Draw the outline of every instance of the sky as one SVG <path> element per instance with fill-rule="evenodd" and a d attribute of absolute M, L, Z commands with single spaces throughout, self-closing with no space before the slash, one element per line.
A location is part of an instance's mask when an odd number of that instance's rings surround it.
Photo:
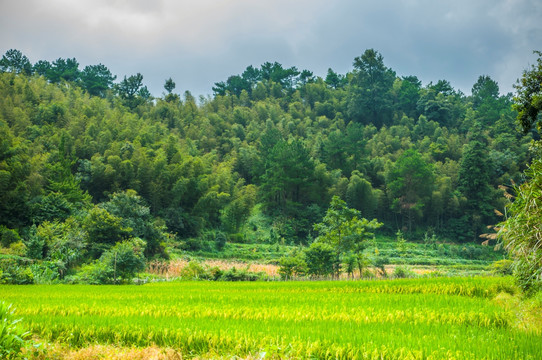
<path fill-rule="evenodd" d="M 179 93 L 189 90 L 194 96 L 211 95 L 213 84 L 240 73 L 249 65 L 258 67 L 266 61 L 313 71 L 315 75 L 325 77 L 329 67 L 342 75 L 353 69 L 353 59 L 372 47 L 383 56 L 385 65 L 393 69 L 399 76 L 416 75 L 424 85 L 443 79 L 448 80 L 452 86 L 468 95 L 480 75 L 487 75 L 498 82 L 501 93 L 514 92 L 513 86 L 524 70 L 537 61 L 532 50 L 542 50 L 542 1 L 537 0 L 296 0 L 48 0 L 0 0 L 0 56 L 10 49 L 19 49 L 34 63 L 40 60 L 54 61 L 59 58 L 76 58 L 82 67 L 103 63 L 120 79 L 141 72 L 145 84 L 154 96 L 163 96 L 165 80 L 171 77 L 177 86 L 174 92 Z"/>

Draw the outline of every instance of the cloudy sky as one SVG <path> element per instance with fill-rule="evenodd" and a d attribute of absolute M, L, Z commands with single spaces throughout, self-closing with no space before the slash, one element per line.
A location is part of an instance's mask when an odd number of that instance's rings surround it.
<path fill-rule="evenodd" d="M 212 84 L 242 71 L 249 65 L 259 66 L 266 61 L 278 61 L 286 67 L 294 66 L 312 71 L 317 75 L 324 77 L 329 67 L 342 74 L 352 69 L 353 59 L 371 47 L 382 53 L 386 65 L 396 71 L 399 76 L 416 75 L 424 84 L 444 78 L 468 95 L 479 75 L 488 75 L 498 82 L 502 93 L 514 91 L 512 87 L 524 69 L 535 62 L 534 50 L 542 50 L 542 0 L 457 0 L 453 1 L 417 0 L 117 0 L 0 0 L 0 55 L 12 48 L 21 50 L 32 62 L 75 57 L 82 66 L 104 63 L 119 79 L 140 72 L 144 77 L 144 82 L 155 96 L 162 95 L 164 80 L 170 77 L 178 84 L 175 92 L 181 93 L 188 89 L 195 95 L 212 94 Z"/>

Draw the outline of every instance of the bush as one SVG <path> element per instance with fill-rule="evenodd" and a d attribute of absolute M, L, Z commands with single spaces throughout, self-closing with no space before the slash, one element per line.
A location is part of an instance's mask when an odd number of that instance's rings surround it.
<path fill-rule="evenodd" d="M 388 275 L 384 265 L 388 265 L 390 262 L 389 258 L 380 256 L 378 256 L 373 259 L 373 265 L 378 272 L 379 272 L 382 277 L 387 277 Z"/>
<path fill-rule="evenodd" d="M 240 233 L 235 233 L 233 234 L 229 234 L 229 241 L 233 243 L 246 243 L 246 240 L 244 234 Z"/>
<path fill-rule="evenodd" d="M 392 276 L 395 278 L 412 278 L 417 277 L 416 273 L 415 273 L 411 270 L 408 268 L 404 266 L 396 266 L 394 270 Z"/>
<path fill-rule="evenodd" d="M 280 266 L 278 271 L 281 276 L 281 278 L 285 279 L 289 279 L 295 276 L 302 276 L 306 274 L 307 270 L 307 265 L 302 255 L 303 254 L 290 254 L 290 256 L 286 256 L 281 258 L 279 262 Z"/>
<path fill-rule="evenodd" d="M 305 259 L 307 267 L 307 272 L 309 275 L 324 276 L 330 275 L 337 269 L 340 264 L 337 263 L 337 255 L 333 248 L 328 243 L 314 242 L 305 251 Z"/>
<path fill-rule="evenodd" d="M 30 271 L 32 272 L 34 283 L 39 284 L 47 284 L 58 283 L 60 280 L 60 273 L 62 269 L 59 268 L 60 264 L 58 262 L 46 261 L 41 262 L 30 265 Z"/>
<path fill-rule="evenodd" d="M 11 244 L 16 243 L 21 241 L 21 239 L 17 231 L 12 229 L 10 229 L 4 226 L 0 226 L 0 244 L 4 247 L 8 248 Z"/>
<path fill-rule="evenodd" d="M 11 257 L 9 258 L 4 258 L 0 260 L 0 270 L 1 274 L 0 283 L 9 284 L 21 285 L 34 283 L 34 276 L 30 268 L 29 269 L 30 260 L 24 258 L 16 257 Z"/>
<path fill-rule="evenodd" d="M 504 276 L 513 274 L 513 261 L 506 259 L 501 259 L 503 260 L 496 261 L 490 265 L 490 268 L 491 272 L 497 275 L 504 275 Z"/>
<path fill-rule="evenodd" d="M 187 266 L 182 269 L 181 274 L 180 274 L 183 279 L 192 280 L 196 280 L 200 279 L 207 278 L 207 274 L 205 269 L 199 262 L 195 261 L 190 261 Z"/>
<path fill-rule="evenodd" d="M 234 267 L 224 271 L 220 280 L 227 281 L 255 281 L 260 280 L 264 278 L 264 273 L 256 273 L 248 271 L 245 269 L 238 270 Z"/>
<path fill-rule="evenodd" d="M 113 282 L 117 282 L 117 280 L 126 281 L 131 280 L 135 275 L 137 273 L 145 269 L 145 259 L 143 253 L 145 246 L 145 242 L 137 238 L 129 241 L 125 241 L 118 243 L 112 248 L 104 253 L 100 259 L 100 262 L 104 263 L 109 270 L 109 274 L 113 273 Z"/>
<path fill-rule="evenodd" d="M 86 265 L 82 267 L 81 271 L 78 277 L 68 279 L 69 282 L 81 282 L 92 285 L 111 284 L 113 281 L 113 270 L 104 262 L 103 262 L 97 260 L 92 263 Z"/>

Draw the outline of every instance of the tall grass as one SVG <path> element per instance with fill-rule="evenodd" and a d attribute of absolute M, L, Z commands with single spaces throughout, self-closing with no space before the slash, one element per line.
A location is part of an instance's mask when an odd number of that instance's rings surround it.
<path fill-rule="evenodd" d="M 537 331 L 521 331 L 515 325 L 513 315 L 493 299 L 501 292 L 513 293 L 514 289 L 509 279 L 495 278 L 441 278 L 436 279 L 412 279 L 388 281 L 325 282 L 239 283 L 188 282 L 151 284 L 142 286 L 66 286 L 0 287 L 0 297 L 15 303 L 29 328 L 43 338 L 76 347 L 84 347 L 90 344 L 107 344 L 144 347 L 157 346 L 177 349 L 188 356 L 211 354 L 245 356 L 265 353 L 265 358 L 382 359 L 542 359 L 542 335 Z"/>

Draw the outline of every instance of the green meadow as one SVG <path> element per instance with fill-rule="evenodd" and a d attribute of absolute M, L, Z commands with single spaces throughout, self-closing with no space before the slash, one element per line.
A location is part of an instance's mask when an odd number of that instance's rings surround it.
<path fill-rule="evenodd" d="M 16 307 L 23 324 L 42 341 L 80 348 L 101 344 L 123 347 L 143 347 L 155 346 L 175 349 L 185 357 L 228 357 L 326 359 L 542 359 L 542 334 L 535 330 L 527 331 L 518 326 L 516 314 L 502 306 L 502 301 L 515 291 L 510 278 L 481 278 L 448 278 L 371 281 L 293 282 L 175 282 L 128 286 L 49 285 L 0 287 L 0 298 Z"/>

